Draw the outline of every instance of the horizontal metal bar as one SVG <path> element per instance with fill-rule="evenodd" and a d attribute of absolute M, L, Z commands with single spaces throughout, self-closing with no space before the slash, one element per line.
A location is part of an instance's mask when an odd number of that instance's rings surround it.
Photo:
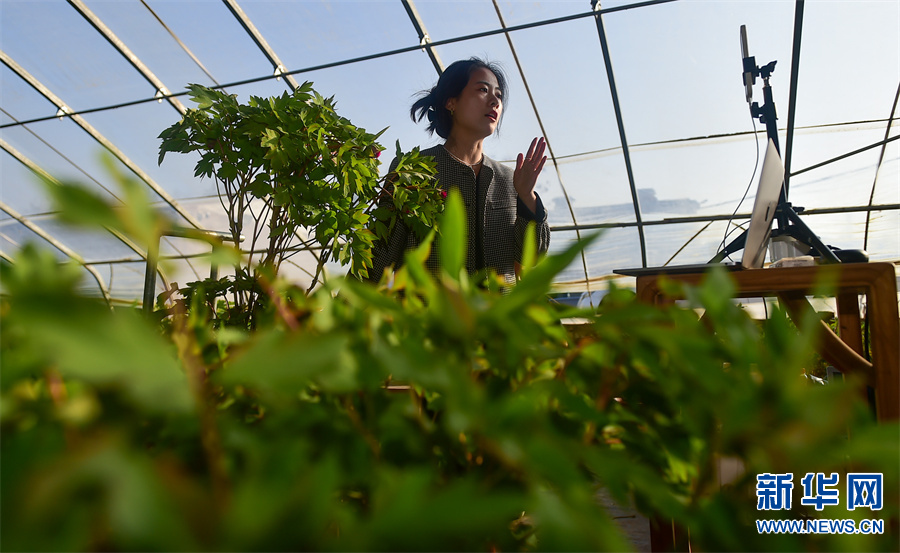
<path fill-rule="evenodd" d="M 645 226 L 675 224 L 695 223 L 700 222 L 737 220 L 748 219 L 752 216 L 749 212 L 735 215 L 719 215 L 684 217 L 675 217 L 656 220 L 644 220 L 641 224 Z M 815 215 L 880 211 L 900 210 L 900 204 L 881 204 L 870 206 L 857 206 L 830 208 L 805 209 L 800 215 Z M 581 230 L 592 230 L 608 228 L 625 228 L 638 226 L 638 222 L 622 222 L 618 223 L 604 223 L 551 226 L 550 231 L 559 232 Z"/>
<path fill-rule="evenodd" d="M 699 223 L 718 221 L 741 220 L 748 220 L 751 216 L 750 212 L 732 215 L 719 215 L 665 218 L 657 220 L 643 220 L 643 226 L 657 226 L 661 225 Z M 822 215 L 844 213 L 856 213 L 900 210 L 900 204 L 881 204 L 879 205 L 808 209 L 803 211 L 800 215 Z M 603 223 L 551 226 L 551 232 L 563 232 L 581 230 L 594 230 L 610 228 L 626 228 L 638 226 L 635 222 L 621 222 L 619 223 Z M 144 260 L 123 258 L 112 260 L 99 260 L 85 263 L 91 265 L 117 264 L 142 262 Z M 208 253 L 198 253 L 179 256 L 160 256 L 160 259 L 174 260 L 199 258 L 209 255 Z M 294 246 L 285 250 L 289 252 L 310 251 L 321 251 L 321 246 L 309 247 Z M 242 254 L 254 254 L 263 252 L 266 250 L 242 251 Z"/>
<path fill-rule="evenodd" d="M 792 177 L 829 164 L 863 152 L 886 144 L 895 140 L 900 139 L 900 135 L 899 135 L 875 143 L 828 160 L 803 169 L 798 171 L 792 172 L 790 176 Z"/>
<path fill-rule="evenodd" d="M 171 228 L 162 233 L 165 236 L 185 238 L 194 238 L 198 233 L 221 239 L 222 241 L 233 242 L 231 233 L 226 231 L 218 231 L 197 229 L 186 227 L 176 227 Z M 245 238 L 242 234 L 239 237 L 239 241 L 243 242 Z"/>

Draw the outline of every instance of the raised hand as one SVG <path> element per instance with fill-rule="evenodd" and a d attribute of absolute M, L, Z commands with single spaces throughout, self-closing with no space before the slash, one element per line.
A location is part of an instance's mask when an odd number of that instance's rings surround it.
<path fill-rule="evenodd" d="M 547 144 L 542 136 L 533 140 L 526 154 L 518 153 L 514 178 L 514 186 L 519 197 L 533 213 L 536 209 L 536 195 L 534 191 L 537 178 L 541 171 L 547 158 L 544 154 Z"/>

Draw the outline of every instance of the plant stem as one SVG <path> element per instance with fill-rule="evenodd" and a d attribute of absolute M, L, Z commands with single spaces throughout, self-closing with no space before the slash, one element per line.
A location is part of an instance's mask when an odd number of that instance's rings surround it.
<path fill-rule="evenodd" d="M 310 285 L 306 292 L 307 296 L 311 293 L 318 281 L 319 276 L 322 272 L 325 263 L 333 254 L 333 250 L 336 243 L 335 239 L 332 239 L 324 245 L 322 249 L 323 253 L 319 259 L 316 270 L 316 272 Z M 326 252 L 330 247 L 330 251 L 326 255 Z"/>
<path fill-rule="evenodd" d="M 225 466 L 225 457 L 221 444 L 221 440 L 216 423 L 214 403 L 207 376 L 207 369 L 201 358 L 194 334 L 188 327 L 189 319 L 182 306 L 176 306 L 173 321 L 173 331 L 172 338 L 175 344 L 180 358 L 186 370 L 187 379 L 196 403 L 200 425 L 200 438 L 210 475 L 215 505 L 224 513 L 230 497 L 230 485 Z"/>

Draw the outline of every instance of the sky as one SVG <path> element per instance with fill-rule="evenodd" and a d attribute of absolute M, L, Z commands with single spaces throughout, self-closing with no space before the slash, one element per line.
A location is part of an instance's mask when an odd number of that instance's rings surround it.
<path fill-rule="evenodd" d="M 605 13 L 603 21 L 635 182 L 641 201 L 647 264 L 704 262 L 712 257 L 729 226 L 725 221 L 657 224 L 670 218 L 720 216 L 751 211 L 758 150 L 764 150 L 764 126 L 751 118 L 741 79 L 740 25 L 747 25 L 750 52 L 759 65 L 777 61 L 771 81 L 783 149 L 789 106 L 795 3 L 787 1 L 680 1 Z M 485 141 L 486 155 L 509 162 L 538 135 L 546 135 L 557 163 L 548 162 L 537 185 L 554 227 L 551 249 L 564 248 L 576 235 L 571 226 L 616 224 L 587 252 L 588 278 L 601 279 L 615 269 L 643 264 L 630 186 L 595 17 L 580 17 L 573 20 L 435 46 L 444 64 L 474 55 L 501 62 L 512 85 L 500 134 Z M 310 80 L 321 94 L 336 97 L 339 113 L 372 133 L 387 128 L 381 140 L 390 154 L 398 140 L 404 149 L 439 143 L 408 117 L 414 94 L 435 84 L 437 74 L 415 33 L 401 2 L 239 1 L 240 6 L 297 81 Z M 791 170 L 796 171 L 884 139 L 900 81 L 900 1 L 806 1 L 804 6 Z M 85 0 L 86 4 L 173 93 L 189 84 L 224 85 L 273 75 L 272 66 L 221 1 Z M 157 92 L 72 6 L 61 0 L 0 0 L 0 49 L 75 111 L 152 98 Z M 83 115 L 96 132 L 117 145 L 134 166 L 172 196 L 206 228 L 225 230 L 213 183 L 193 178 L 194 157 L 171 155 L 158 167 L 158 133 L 179 119 L 179 113 L 163 100 Z M 894 141 L 883 152 L 879 147 L 790 179 L 790 201 L 809 210 L 900 204 L 900 146 Z M 99 268 L 124 296 L 140 287 L 143 268 L 133 252 L 110 238 L 62 231 L 49 215 L 50 205 L 27 168 L 7 151 L 0 152 L 0 202 L 50 231 Z M 59 179 L 75 179 L 114 195 L 115 188 L 97 160 L 98 142 L 68 118 L 0 128 L 2 142 Z M 803 219 L 825 242 L 843 248 L 867 248 L 874 259 L 900 258 L 900 211 L 874 211 L 865 234 L 866 213 L 820 213 Z M 430 2 L 414 2 L 431 40 L 438 43 L 502 28 L 495 5 L 489 0 Z M 5 65 L 0 65 L 0 125 L 55 115 L 58 109 Z M 590 13 L 590 1 L 496 2 L 506 27 Z M 0 213 L 0 252 L 9 256 L 33 234 L 4 212 Z M 280 94 L 288 89 L 284 79 L 225 87 L 242 98 Z M 586 279 L 580 260 L 560 277 L 561 282 Z M 195 246 L 174 241 L 163 248 L 170 253 L 195 251 Z M 340 61 L 405 49 L 402 53 L 346 64 Z M 635 2 L 602 2 L 605 11 Z M 762 82 L 756 83 L 753 99 L 762 103 Z M 178 38 L 203 66 L 191 59 L 173 36 Z"/>

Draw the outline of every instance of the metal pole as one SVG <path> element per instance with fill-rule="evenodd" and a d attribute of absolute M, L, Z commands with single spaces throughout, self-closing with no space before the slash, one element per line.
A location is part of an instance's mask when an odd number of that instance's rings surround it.
<path fill-rule="evenodd" d="M 148 245 L 148 248 L 146 260 L 145 277 L 143 297 L 143 312 L 148 315 L 153 312 L 154 305 L 156 278 L 159 250 L 159 238 L 155 241 L 151 241 Z"/>
<path fill-rule="evenodd" d="M 639 199 L 634 179 L 627 140 L 610 57 L 609 50 L 601 13 L 597 13 L 596 21 L 613 104 L 614 108 L 630 187 L 632 196 L 641 250 L 642 267 L 647 267 L 646 247 Z M 599 12 L 599 0 L 592 0 L 592 7 Z"/>
<path fill-rule="evenodd" d="M 784 159 L 785 176 L 783 186 L 783 193 L 786 200 L 789 194 L 790 175 L 796 106 L 800 58 L 802 27 L 803 20 L 804 0 L 797 0 L 795 10 L 793 44 L 792 61 L 790 81 L 790 89 Z"/>

